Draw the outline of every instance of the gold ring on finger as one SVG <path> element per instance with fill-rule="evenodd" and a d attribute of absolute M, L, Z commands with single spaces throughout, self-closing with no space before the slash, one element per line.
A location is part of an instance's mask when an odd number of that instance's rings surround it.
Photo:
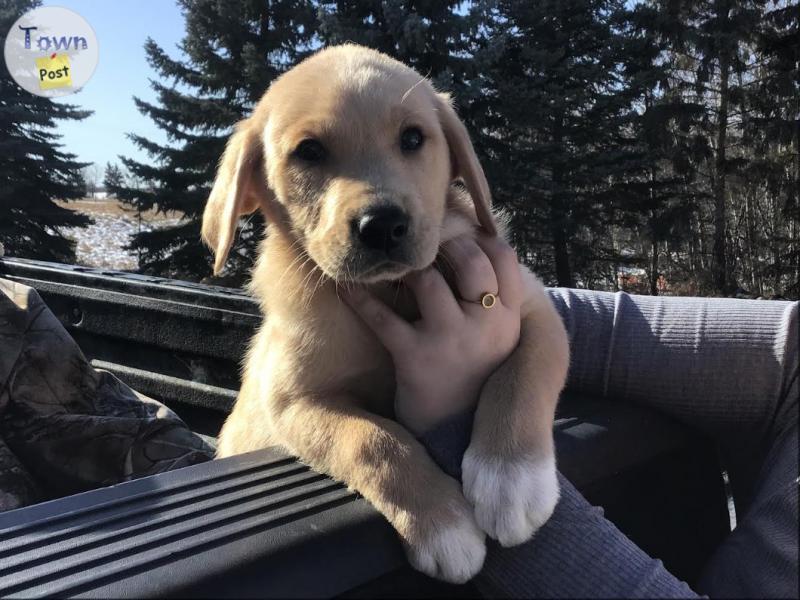
<path fill-rule="evenodd" d="M 499 293 L 486 292 L 481 295 L 480 300 L 476 301 L 469 301 L 469 302 L 481 305 L 484 309 L 490 309 L 494 307 L 499 299 Z"/>

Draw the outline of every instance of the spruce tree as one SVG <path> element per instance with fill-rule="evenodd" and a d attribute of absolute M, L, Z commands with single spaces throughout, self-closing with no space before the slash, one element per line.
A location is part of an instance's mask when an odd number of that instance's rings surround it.
<path fill-rule="evenodd" d="M 477 142 L 487 156 L 486 163 L 497 201 L 511 211 L 514 241 L 524 258 L 550 281 L 563 286 L 586 285 L 598 278 L 613 253 L 602 241 L 617 193 L 616 186 L 623 182 L 632 160 L 631 141 L 625 127 L 632 118 L 630 95 L 620 83 L 625 47 L 616 23 L 625 6 L 618 0 L 501 0 L 489 8 L 487 22 L 488 33 L 477 61 L 485 75 L 482 83 L 485 107 L 476 128 L 480 133 Z"/>
<path fill-rule="evenodd" d="M 107 192 L 110 194 L 116 195 L 120 189 L 125 186 L 125 179 L 122 170 L 118 165 L 111 163 L 107 163 L 105 170 L 103 182 Z"/>
<path fill-rule="evenodd" d="M 476 136 L 474 115 L 482 94 L 478 66 L 474 60 L 474 48 L 478 38 L 481 13 L 479 3 L 465 3 L 459 0 L 424 1 L 416 0 L 322 0 L 319 4 L 319 35 L 326 45 L 354 42 L 384 52 L 417 70 L 421 75 L 429 78 L 437 89 L 450 94 L 458 113 L 472 134 Z"/>
<path fill-rule="evenodd" d="M 67 151 L 59 141 L 61 137 L 55 132 L 58 120 L 82 120 L 92 114 L 73 105 L 33 95 L 19 87 L 10 76 L 4 61 L 0 62 L 0 238 L 7 256 L 30 258 L 71 263 L 75 261 L 75 243 L 63 235 L 65 228 L 86 226 L 92 221 L 85 216 L 55 204 L 53 200 L 68 200 L 83 197 L 85 187 L 80 170 L 87 165 L 76 160 L 76 155 Z M 0 5 L 0 30 L 3 36 L 0 45 L 4 44 L 6 34 L 17 18 L 39 4 L 30 0 L 8 0 Z"/>
<path fill-rule="evenodd" d="M 635 5 L 622 16 L 626 55 L 622 81 L 634 100 L 635 116 L 631 123 L 631 133 L 635 141 L 636 150 L 626 182 L 618 187 L 620 208 L 617 226 L 629 249 L 640 247 L 643 255 L 638 262 L 648 271 L 648 287 L 651 295 L 658 295 L 658 279 L 662 272 L 660 257 L 666 244 L 677 245 L 692 237 L 690 226 L 697 204 L 707 197 L 697 182 L 700 165 L 712 155 L 708 140 L 701 127 L 705 106 L 687 101 L 670 85 L 675 65 L 668 59 L 671 37 L 676 25 L 672 16 L 656 3 Z M 697 274 L 682 273 L 683 278 Z"/>
<path fill-rule="evenodd" d="M 754 64 L 750 50 L 762 18 L 765 0 L 660 0 L 661 5 L 676 17 L 670 58 L 681 68 L 675 70 L 674 85 L 683 89 L 687 100 L 706 106 L 706 128 L 713 154 L 708 166 L 714 228 L 711 270 L 713 285 L 718 294 L 730 294 L 738 287 L 734 274 L 734 266 L 728 241 L 729 202 L 731 177 L 741 171 L 748 159 L 747 153 L 731 154 L 741 130 L 741 121 L 745 112 L 746 84 Z"/>
<path fill-rule="evenodd" d="M 750 258 L 753 263 L 752 283 L 762 294 L 767 286 L 776 294 L 797 298 L 800 293 L 800 45 L 797 40 L 800 35 L 800 7 L 790 2 L 776 2 L 767 9 L 758 27 L 754 48 L 758 64 L 749 83 L 745 88 L 748 111 L 742 123 L 744 146 L 752 149 L 753 155 L 743 173 L 746 181 L 760 192 L 746 198 L 747 239 Z M 760 213 L 773 216 L 768 225 L 759 227 L 755 216 Z"/>
<path fill-rule="evenodd" d="M 168 144 L 160 144 L 136 134 L 130 135 L 134 142 L 148 153 L 153 162 L 122 158 L 124 164 L 134 179 L 147 183 L 118 189 L 118 196 L 140 210 L 176 211 L 183 216 L 179 225 L 134 234 L 129 248 L 140 252 L 140 269 L 145 272 L 187 279 L 201 279 L 211 273 L 211 256 L 200 240 L 201 216 L 219 159 L 232 126 L 249 112 L 273 79 L 304 57 L 312 43 L 316 17 L 312 4 L 299 0 L 229 0 L 179 0 L 186 21 L 186 33 L 180 45 L 182 57 L 174 58 L 151 39 L 144 44 L 148 61 L 162 79 L 151 83 L 158 96 L 154 104 L 135 98 L 138 109 L 168 135 Z M 255 215 L 244 227 L 227 263 L 236 283 L 240 283 L 252 263 L 255 246 L 260 235 L 259 216 Z"/>
<path fill-rule="evenodd" d="M 470 13 L 461 10 L 465 2 L 458 0 L 424 1 L 414 0 L 322 0 L 319 4 L 320 36 L 326 45 L 350 42 L 361 44 L 388 54 L 414 68 L 422 75 L 430 78 L 440 90 L 453 92 L 456 102 L 465 102 L 464 87 L 474 71 L 468 48 L 470 34 L 477 26 Z"/>

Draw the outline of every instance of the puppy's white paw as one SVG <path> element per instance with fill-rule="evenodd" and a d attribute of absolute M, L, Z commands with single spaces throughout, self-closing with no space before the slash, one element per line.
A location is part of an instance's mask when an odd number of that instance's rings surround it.
<path fill-rule="evenodd" d="M 528 540 L 552 515 L 559 498 L 559 490 L 554 457 L 537 461 L 519 457 L 512 460 L 501 460 L 495 457 L 483 455 L 470 447 L 465 454 L 462 465 L 464 492 L 467 499 L 472 503 L 478 525 L 491 537 L 505 547 L 515 546 Z"/>
<path fill-rule="evenodd" d="M 409 561 L 414 568 L 430 576 L 457 584 L 465 583 L 477 574 L 482 568 L 486 552 L 484 532 L 479 529 L 470 514 L 455 523 L 431 531 L 426 539 L 412 545 L 404 544 Z"/>

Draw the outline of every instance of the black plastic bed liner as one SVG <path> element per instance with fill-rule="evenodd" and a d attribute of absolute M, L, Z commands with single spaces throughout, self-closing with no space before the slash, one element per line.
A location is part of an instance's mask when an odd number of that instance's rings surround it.
<path fill-rule="evenodd" d="M 85 597 L 196 596 L 201 597 L 387 597 L 465 596 L 475 592 L 471 586 L 449 586 L 424 577 L 408 568 L 394 531 L 368 503 L 339 484 L 270 448 L 35 505 L 0 514 L 0 597 L 80 596 Z M 255 302 L 239 291 L 32 261 L 1 259 L 0 275 L 35 287 L 95 364 L 110 370 L 132 386 L 170 405 L 195 431 L 215 436 L 236 395 L 239 358 L 260 319 Z M 564 395 L 556 424 L 556 442 L 560 469 L 591 501 L 604 507 L 608 517 L 647 551 L 662 559 L 675 574 L 692 583 L 711 551 L 728 530 L 727 508 L 719 464 L 713 447 L 683 426 L 643 408 L 612 400 Z"/>

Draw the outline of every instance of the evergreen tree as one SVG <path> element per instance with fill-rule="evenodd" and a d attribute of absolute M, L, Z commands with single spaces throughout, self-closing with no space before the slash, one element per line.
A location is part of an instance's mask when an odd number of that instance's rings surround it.
<path fill-rule="evenodd" d="M 800 5 L 782 0 L 771 5 L 764 15 L 758 27 L 754 50 L 757 56 L 756 66 L 745 90 L 748 110 L 742 123 L 744 148 L 752 149 L 752 156 L 743 173 L 745 233 L 746 259 L 750 264 L 750 285 L 762 295 L 766 286 L 765 278 L 771 281 L 770 288 L 778 295 L 800 296 L 800 157 L 800 42 Z M 767 223 L 759 224 L 758 214 L 770 216 Z"/>
<path fill-rule="evenodd" d="M 125 186 L 125 180 L 124 175 L 121 169 L 118 165 L 109 162 L 106 166 L 104 175 L 103 184 L 109 194 L 116 195 L 120 189 Z"/>
<path fill-rule="evenodd" d="M 72 105 L 33 95 L 19 87 L 11 78 L 4 61 L 0 61 L 0 174 L 0 240 L 4 246 L 6 255 L 70 263 L 75 261 L 74 243 L 63 235 L 63 228 L 86 226 L 91 222 L 89 218 L 55 204 L 53 200 L 67 200 L 83 197 L 85 186 L 80 171 L 86 165 L 77 161 L 75 155 L 64 150 L 55 131 L 58 120 L 82 120 L 91 114 Z M 31 0 L 8 0 L 0 5 L 0 30 L 3 36 L 1 46 L 5 41 L 5 35 L 18 17 L 39 5 Z"/>
<path fill-rule="evenodd" d="M 443 0 L 434 2 L 427 0 L 322 0 L 319 5 L 320 37 L 328 45 L 350 42 L 361 44 L 385 53 L 416 69 L 422 75 L 430 78 L 438 89 L 454 93 L 454 100 L 463 104 L 467 102 L 467 85 L 474 75 L 474 66 L 468 51 L 470 36 L 477 24 L 471 13 L 462 10 L 463 0 Z"/>
<path fill-rule="evenodd" d="M 138 108 L 168 135 L 169 144 L 162 145 L 135 134 L 130 137 L 155 160 L 155 165 L 123 157 L 124 164 L 135 180 L 147 184 L 120 188 L 118 196 L 140 210 L 176 211 L 184 215 L 179 225 L 135 234 L 129 247 L 140 252 L 140 269 L 146 272 L 188 279 L 199 279 L 211 273 L 210 253 L 200 242 L 200 220 L 217 164 L 232 126 L 249 112 L 274 78 L 304 57 L 312 43 L 316 19 L 312 4 L 299 0 L 233 0 L 223 3 L 216 0 L 179 0 L 186 22 L 186 32 L 180 47 L 182 59 L 174 59 L 151 39 L 144 45 L 148 61 L 162 79 L 151 84 L 158 97 L 156 104 L 135 99 Z M 239 281 L 252 262 L 260 228 L 257 214 L 242 231 L 228 263 Z"/>
<path fill-rule="evenodd" d="M 732 161 L 731 150 L 735 141 L 733 137 L 741 124 L 746 94 L 744 87 L 753 64 L 750 48 L 761 20 L 765 0 L 662 0 L 667 9 L 673 13 L 681 27 L 675 29 L 672 52 L 674 61 L 682 68 L 682 72 L 676 72 L 675 84 L 687 90 L 692 102 L 704 104 L 707 110 L 706 124 L 714 159 L 709 165 L 709 179 L 713 202 L 713 222 L 714 228 L 711 272 L 716 293 L 729 294 L 737 288 L 728 242 L 728 226 L 729 182 L 732 175 L 742 168 L 748 157 L 742 153 Z"/>
<path fill-rule="evenodd" d="M 169 136 L 165 146 L 134 135 L 133 139 L 155 159 L 154 166 L 124 158 L 127 174 L 117 193 L 140 210 L 180 211 L 185 217 L 176 228 L 139 234 L 132 242 L 146 271 L 194 279 L 210 273 L 210 256 L 199 242 L 199 220 L 217 162 L 232 124 L 248 112 L 272 79 L 320 45 L 350 41 L 373 47 L 409 64 L 455 98 L 488 176 L 496 202 L 512 214 L 512 240 L 526 261 L 552 283 L 608 288 L 616 285 L 617 264 L 647 268 L 650 293 L 657 293 L 659 273 L 668 276 L 672 293 L 733 292 L 739 279 L 761 293 L 800 294 L 800 225 L 798 131 L 797 6 L 785 0 L 733 0 L 648 0 L 631 5 L 623 0 L 487 0 L 473 2 L 412 0 L 321 0 L 315 3 L 236 0 L 223 6 L 216 0 L 181 0 L 187 25 L 180 61 L 172 58 L 150 40 L 145 49 L 159 75 L 157 103 L 137 103 Z M 248 269 L 258 232 L 256 216 L 243 230 L 232 256 L 234 275 Z"/>
<path fill-rule="evenodd" d="M 476 128 L 480 133 L 477 141 L 485 154 L 496 201 L 511 210 L 515 246 L 538 271 L 561 286 L 575 286 L 577 270 L 585 286 L 605 272 L 613 253 L 603 240 L 619 189 L 634 157 L 626 127 L 632 119 L 632 98 L 621 83 L 624 46 L 617 24 L 625 5 L 618 0 L 502 0 L 488 7 L 487 32 L 478 60 L 484 74 L 484 110 Z"/>
<path fill-rule="evenodd" d="M 624 84 L 635 101 L 636 115 L 631 124 L 637 150 L 636 159 L 625 183 L 619 186 L 620 217 L 615 224 L 629 248 L 641 247 L 643 256 L 639 262 L 648 272 L 648 287 L 651 295 L 658 295 L 658 278 L 662 273 L 660 257 L 667 242 L 673 244 L 689 240 L 692 235 L 690 224 L 698 203 L 705 198 L 704 190 L 696 184 L 700 165 L 710 157 L 711 149 L 701 127 L 705 106 L 685 100 L 671 85 L 673 64 L 669 59 L 670 40 L 675 28 L 674 19 L 657 4 L 640 4 L 633 7 L 624 16 L 625 48 Z"/>
<path fill-rule="evenodd" d="M 350 42 L 361 44 L 385 53 L 410 66 L 432 81 L 437 90 L 449 93 L 459 115 L 474 138 L 477 134 L 475 117 L 481 109 L 482 90 L 479 66 L 474 59 L 476 44 L 483 34 L 480 30 L 482 14 L 481 3 L 465 3 L 461 0 L 444 0 L 433 2 L 429 0 L 322 0 L 319 4 L 319 33 L 323 42 L 328 45 Z"/>

